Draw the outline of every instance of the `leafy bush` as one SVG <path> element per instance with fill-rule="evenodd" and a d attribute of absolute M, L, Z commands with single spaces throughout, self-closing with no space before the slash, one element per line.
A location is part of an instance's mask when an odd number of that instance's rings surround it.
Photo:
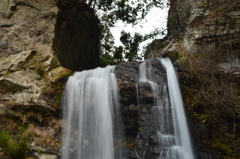
<path fill-rule="evenodd" d="M 28 151 L 29 147 L 28 148 L 29 135 L 24 135 L 22 136 L 18 134 L 17 135 L 13 135 L 11 134 L 7 131 L 0 131 L 0 147 L 6 156 L 7 155 L 9 158 L 14 159 L 22 159 L 26 157 L 26 152 Z"/>

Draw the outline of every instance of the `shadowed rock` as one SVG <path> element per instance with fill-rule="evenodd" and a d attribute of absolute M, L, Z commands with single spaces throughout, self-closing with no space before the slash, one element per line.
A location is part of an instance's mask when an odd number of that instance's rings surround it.
<path fill-rule="evenodd" d="M 99 41 L 100 31 L 98 25 L 99 21 L 94 15 L 94 11 L 88 5 L 84 3 L 80 3 L 72 1 L 68 2 L 65 0 L 59 1 L 59 12 L 57 17 L 57 21 L 55 30 L 54 47 L 55 54 L 57 54 L 59 61 L 62 66 L 74 71 L 80 71 L 86 69 L 91 69 L 99 66 L 100 61 L 99 52 Z"/>

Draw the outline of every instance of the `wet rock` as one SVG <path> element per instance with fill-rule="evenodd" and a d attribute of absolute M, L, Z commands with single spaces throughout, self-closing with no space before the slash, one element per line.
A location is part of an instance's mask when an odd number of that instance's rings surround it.
<path fill-rule="evenodd" d="M 200 56 L 207 52 L 216 54 L 216 57 L 222 53 L 221 58 L 222 62 L 213 66 L 219 68 L 220 71 L 224 71 L 226 74 L 230 73 L 234 74 L 233 79 L 237 81 L 240 67 L 239 60 L 240 44 L 239 46 L 240 22 L 239 1 L 224 0 L 226 1 L 218 0 L 213 0 L 208 2 L 191 0 L 170 0 L 170 6 L 168 18 L 168 35 L 162 39 L 158 39 L 148 46 L 145 56 L 146 59 L 153 59 L 161 57 L 169 57 L 174 63 L 176 60 L 175 67 L 179 68 L 178 60 L 184 63 L 185 54 L 199 54 Z M 239 121 L 239 117 L 232 119 L 225 117 L 227 116 L 224 111 L 223 115 L 215 114 L 213 116 L 218 116 L 217 121 L 222 121 L 222 123 L 218 130 L 217 129 L 218 122 L 204 120 L 196 121 L 196 110 L 192 110 L 193 108 L 191 104 L 190 105 L 186 105 L 186 108 L 192 113 L 189 113 L 189 120 L 195 123 L 190 128 L 194 137 L 196 138 L 195 155 L 197 159 L 223 158 L 221 156 L 228 154 L 230 158 L 239 155 L 238 147 L 233 140 L 227 142 L 223 139 L 224 142 L 218 143 L 220 136 L 226 136 L 231 134 L 236 137 L 240 135 L 232 132 L 233 126 L 235 121 Z M 186 102 L 193 100 L 193 95 L 187 95 Z M 217 132 L 224 132 L 223 134 L 214 136 L 217 138 L 210 137 L 211 135 L 218 134 Z M 199 114 L 207 114 L 209 105 L 205 105 L 206 112 Z M 191 63 L 191 68 L 195 67 L 195 63 Z M 225 124 L 227 125 L 225 130 L 222 130 Z M 193 84 L 199 84 L 196 80 Z M 186 89 L 192 89 L 188 85 Z M 216 108 L 217 110 L 218 105 L 213 104 Z M 208 57 L 203 57 L 207 61 Z M 200 104 L 203 110 L 204 106 Z M 212 147 L 216 147 L 214 151 Z M 220 76 L 218 80 L 222 79 Z M 197 57 L 199 55 L 193 55 Z M 232 149 L 229 147 L 235 147 Z"/>
<path fill-rule="evenodd" d="M 116 66 L 115 71 L 116 76 L 120 95 L 120 105 L 122 112 L 125 131 L 127 136 L 130 135 L 135 138 L 135 149 L 133 152 L 129 147 L 126 151 L 126 158 L 131 159 L 142 158 L 146 157 L 150 159 L 158 158 L 160 149 L 157 147 L 158 143 L 156 135 L 156 132 L 160 129 L 158 108 L 154 104 L 154 96 L 152 92 L 150 84 L 146 82 L 140 83 L 139 80 L 139 63 L 133 62 L 131 63 L 122 63 Z M 159 60 L 153 60 L 149 61 L 153 67 L 153 72 L 155 75 L 155 81 L 160 84 L 164 83 L 166 75 L 165 71 L 162 66 Z"/>

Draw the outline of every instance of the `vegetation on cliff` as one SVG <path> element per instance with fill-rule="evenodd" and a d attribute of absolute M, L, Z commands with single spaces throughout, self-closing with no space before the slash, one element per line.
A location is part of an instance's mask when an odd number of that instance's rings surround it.
<path fill-rule="evenodd" d="M 190 120 L 192 133 L 196 143 L 195 147 L 198 158 L 207 158 L 206 154 L 214 153 L 214 158 L 236 159 L 240 157 L 239 133 L 240 127 L 239 123 L 240 119 L 239 111 L 240 102 L 239 59 L 239 53 L 240 49 L 239 40 L 240 31 L 239 24 L 240 14 L 239 9 L 240 5 L 239 1 L 231 0 L 221 1 L 217 0 L 197 2 L 198 1 L 174 0 L 170 0 L 170 7 L 168 19 L 168 36 L 162 39 L 156 40 L 149 46 L 145 58 L 155 58 L 163 56 L 167 56 L 171 58 L 179 68 L 182 86 L 182 91 L 186 109 Z"/>
<path fill-rule="evenodd" d="M 219 41 L 214 44 L 216 45 L 208 46 L 206 44 L 199 48 L 199 52 L 193 54 L 185 53 L 182 61 L 181 74 L 183 84 L 182 87 L 186 107 L 197 125 L 194 130 L 199 141 L 200 140 L 205 144 L 212 147 L 221 155 L 225 156 L 225 158 L 239 158 L 240 156 L 239 152 L 240 148 L 239 127 L 238 123 L 240 120 L 239 112 L 240 108 L 240 90 L 238 70 L 236 60 L 230 57 L 234 55 L 231 44 L 223 45 L 223 41 Z M 226 65 L 231 67 L 226 69 Z"/>

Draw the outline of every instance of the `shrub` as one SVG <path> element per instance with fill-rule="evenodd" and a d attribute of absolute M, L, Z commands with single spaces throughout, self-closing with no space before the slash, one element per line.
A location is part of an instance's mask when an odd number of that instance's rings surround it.
<path fill-rule="evenodd" d="M 189 101 L 192 106 L 196 104 L 205 105 L 210 105 L 217 113 L 226 115 L 235 118 L 238 114 L 240 107 L 239 103 L 240 99 L 239 94 L 240 93 L 239 89 L 238 78 L 235 73 L 237 68 L 232 67 L 232 69 L 224 70 L 222 67 L 223 64 L 230 64 L 234 62 L 238 55 L 233 51 L 229 45 L 222 45 L 227 42 L 221 42 L 219 41 L 211 44 L 203 43 L 198 49 L 198 53 L 192 54 L 185 54 L 185 60 L 182 65 L 185 88 L 184 90 L 187 95 L 191 96 Z"/>
<path fill-rule="evenodd" d="M 26 152 L 28 151 L 29 147 L 28 148 L 29 135 L 24 135 L 22 136 L 18 134 L 17 135 L 13 135 L 11 134 L 7 131 L 0 131 L 0 147 L 6 156 L 7 156 L 12 159 L 22 159 L 26 157 Z"/>
<path fill-rule="evenodd" d="M 240 90 L 239 75 L 236 73 L 239 72 L 239 66 L 233 67 L 235 60 L 239 58 L 238 52 L 230 42 L 235 40 L 221 38 L 214 41 L 199 44 L 198 52 L 194 54 L 185 53 L 184 58 L 181 62 L 182 64 L 181 71 L 183 85 L 182 86 L 182 90 L 183 96 L 187 110 L 193 114 L 193 119 L 196 124 L 196 128 L 195 130 L 199 140 L 205 144 L 207 144 L 212 147 L 227 158 L 240 156 L 239 150 L 240 146 L 239 141 L 239 134 L 240 108 Z M 225 65 L 230 67 L 222 67 Z"/>

